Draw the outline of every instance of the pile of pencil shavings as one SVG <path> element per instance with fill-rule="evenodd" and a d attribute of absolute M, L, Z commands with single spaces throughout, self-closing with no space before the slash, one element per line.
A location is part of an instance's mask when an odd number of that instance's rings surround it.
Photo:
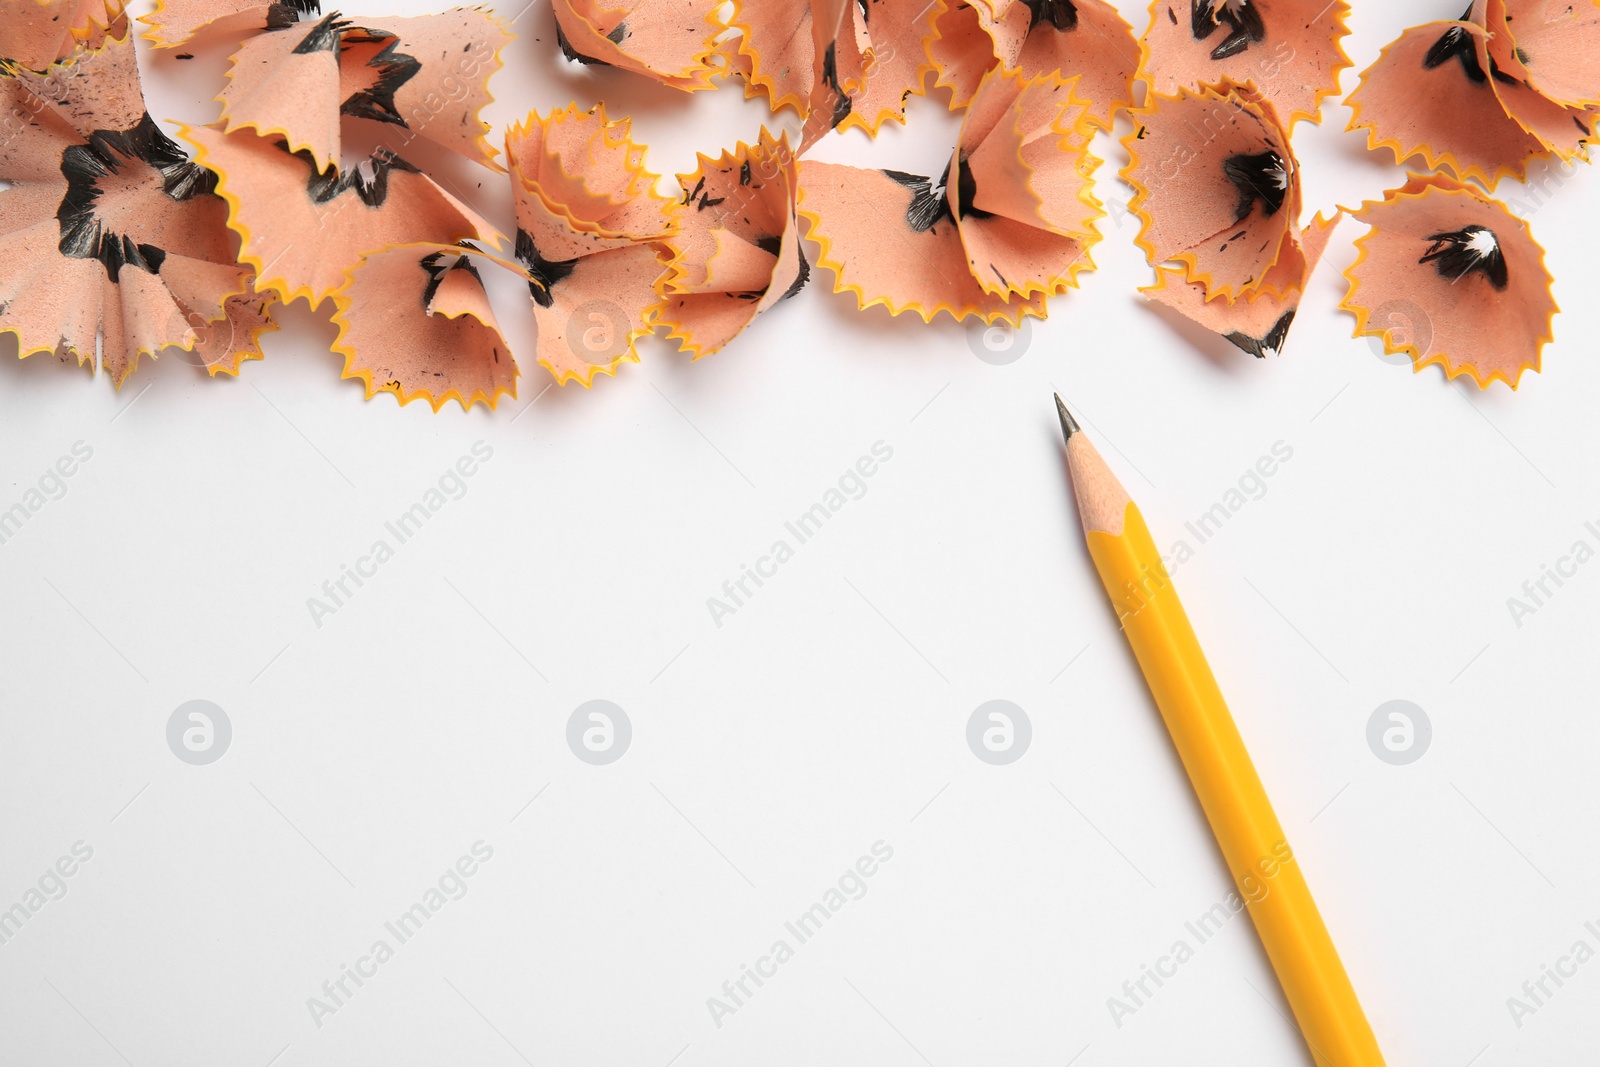
<path fill-rule="evenodd" d="M 319 0 L 163 0 L 135 26 L 119 0 L 0 0 L 0 332 L 15 335 L 20 356 L 43 354 L 105 371 L 119 389 L 144 357 L 179 349 L 214 376 L 258 358 L 280 302 L 330 303 L 345 375 L 400 399 L 488 405 L 516 392 L 520 360 L 530 356 L 561 384 L 616 373 L 658 329 L 696 359 L 717 351 L 805 285 L 811 274 L 800 219 L 823 267 L 860 307 L 1021 325 L 1090 271 L 1102 209 L 1091 142 L 1127 113 L 1125 178 L 1156 280 L 1145 295 L 1261 358 L 1283 352 L 1300 297 L 1343 212 L 1302 223 L 1302 183 L 1289 132 L 1338 92 L 1349 4 L 1336 0 L 1154 0 L 1142 38 L 1105 0 L 606 0 L 553 0 L 554 47 L 513 53 L 510 26 L 486 6 L 401 18 L 323 12 Z M 1487 385 L 1537 367 L 1555 309 L 1542 254 L 1526 226 L 1486 191 L 1539 156 L 1586 160 L 1600 102 L 1600 6 L 1534 12 L 1531 0 L 1478 0 L 1462 19 L 1409 29 L 1366 73 L 1349 102 L 1372 144 L 1455 175 L 1418 175 L 1353 214 L 1366 225 L 1343 306 L 1389 349 Z M 672 184 L 651 171 L 626 119 L 574 104 L 530 113 L 496 140 L 483 118 L 491 77 L 506 60 L 587 65 L 597 85 L 640 77 L 689 93 L 734 80 L 795 128 L 715 150 Z M 807 157 L 821 139 L 905 122 L 908 100 L 931 93 L 961 115 L 960 132 L 939 174 L 838 166 Z M 167 131 L 147 113 L 135 47 L 227 56 L 216 112 Z M 444 149 L 509 179 L 511 233 L 488 221 L 506 202 L 467 203 L 412 160 Z M 506 339 L 484 281 L 500 271 L 526 287 L 536 331 L 529 347 Z M 352 160 L 344 137 L 377 131 L 385 147 Z"/>

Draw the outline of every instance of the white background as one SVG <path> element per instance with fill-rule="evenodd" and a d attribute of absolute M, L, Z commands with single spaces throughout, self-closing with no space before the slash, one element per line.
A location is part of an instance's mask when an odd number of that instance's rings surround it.
<path fill-rule="evenodd" d="M 0 506 L 10 506 L 80 440 L 94 455 L 0 553 L 0 909 L 11 906 L 80 839 L 94 855 L 0 952 L 0 1063 L 36 1065 L 630 1064 L 1308 1064 L 1252 929 L 1236 918 L 1118 1027 L 1107 1004 L 1230 890 L 1224 867 L 1084 552 L 1064 478 L 1051 390 L 1067 397 L 1167 544 L 1281 440 L 1294 455 L 1175 578 L 1390 1063 L 1453 1067 L 1590 1062 L 1600 1032 L 1600 962 L 1589 962 L 1518 1028 L 1505 1002 L 1600 923 L 1594 693 L 1600 566 L 1587 566 L 1518 628 L 1505 603 L 1598 521 L 1594 174 L 1581 170 L 1530 216 L 1563 305 L 1542 372 L 1488 392 L 1382 361 L 1336 307 L 1360 225 L 1345 222 L 1310 288 L 1283 359 L 1261 361 L 1144 304 L 1135 223 L 1115 207 L 1082 290 L 1056 300 L 1021 359 L 1000 367 L 975 359 L 962 327 L 858 313 L 825 272 L 721 353 L 693 365 L 656 339 L 614 379 L 559 389 L 526 357 L 518 397 L 493 412 L 397 404 L 340 378 L 326 315 L 296 304 L 239 379 L 209 378 L 174 353 L 141 368 L 121 392 L 43 359 L 0 362 Z M 755 134 L 766 112 L 731 86 L 690 99 L 625 75 L 572 68 L 556 58 L 549 7 L 535 3 L 494 82 L 494 138 L 530 108 L 600 100 L 628 115 L 664 174 Z M 1295 134 L 1309 212 L 1380 196 L 1403 172 L 1365 147 L 1336 100 Z M 306 605 L 480 439 L 494 454 L 447 507 L 319 628 Z M 480 838 L 494 858 L 320 1028 L 307 1004 Z M 880 439 L 894 457 L 720 629 L 706 605 Z M 880 839 L 894 852 L 853 900 L 719 1028 L 707 1005 Z M 937 173 L 955 136 L 940 99 L 913 100 L 911 127 L 829 139 L 820 157 Z M 153 113 L 162 120 L 208 120 L 226 62 L 142 55 Z M 980 763 L 964 740 L 970 713 L 996 697 L 1016 702 L 1032 720 L 1032 747 L 1009 767 Z M 632 747 L 609 767 L 581 763 L 564 740 L 573 709 L 596 697 L 617 702 L 632 720 Z M 194 768 L 167 749 L 168 716 L 196 697 L 225 708 L 235 733 L 220 762 Z M 1358 4 L 1343 87 L 1407 24 L 1458 14 L 1456 3 Z M 1367 719 L 1391 698 L 1418 703 L 1435 730 L 1424 758 L 1397 768 L 1368 750 Z M 501 224 L 510 224 L 506 179 L 464 162 L 442 173 Z M 495 290 L 513 347 L 530 353 L 532 320 L 515 283 Z M 1125 204 L 1119 147 L 1102 137 L 1101 197 Z"/>

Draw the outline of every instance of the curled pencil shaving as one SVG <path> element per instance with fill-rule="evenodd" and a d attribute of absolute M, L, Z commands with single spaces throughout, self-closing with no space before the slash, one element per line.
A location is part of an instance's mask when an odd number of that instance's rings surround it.
<path fill-rule="evenodd" d="M 1444 169 L 1463 180 L 1475 178 L 1491 189 L 1504 174 L 1523 175 L 1529 161 L 1546 153 L 1538 139 L 1507 114 L 1490 77 L 1485 30 L 1469 22 L 1438 21 L 1407 29 L 1362 74 L 1357 88 L 1345 99 L 1352 112 L 1349 129 L 1366 129 L 1369 149 L 1388 148 L 1399 163 L 1418 156 L 1429 169 Z"/>
<path fill-rule="evenodd" d="M 1518 45 L 1512 30 L 1511 13 L 1507 0 L 1476 0 L 1473 10 L 1474 18 L 1481 14 L 1488 31 L 1485 43 L 1494 91 L 1508 115 L 1539 141 L 1545 150 L 1568 162 L 1575 158 L 1588 160 L 1587 146 L 1594 138 L 1597 113 L 1591 106 L 1581 105 L 1570 106 L 1550 96 L 1536 86 L 1534 70 L 1528 65 L 1535 54 Z M 1600 62 L 1589 61 L 1588 79 L 1591 92 L 1600 93 Z M 1530 24 L 1527 28 L 1536 39 L 1546 40 L 1549 32 Z M 1572 17 L 1573 9 L 1567 8 L 1565 16 Z M 1600 39 L 1590 43 L 1600 48 Z M 1595 15 L 1600 17 L 1600 8 L 1594 8 Z"/>
<path fill-rule="evenodd" d="M 277 330 L 279 326 L 271 319 L 271 310 L 277 302 L 275 295 L 269 292 L 258 292 L 254 286 L 254 275 L 245 278 L 245 291 L 228 297 L 223 304 L 224 318 L 213 321 L 204 320 L 197 314 L 191 313 L 189 322 L 199 336 L 193 352 L 211 377 L 221 373 L 237 375 L 243 362 L 264 358 L 259 338 L 265 333 Z"/>
<path fill-rule="evenodd" d="M 308 18 L 314 21 L 321 16 L 320 0 L 181 0 L 156 0 L 154 9 L 138 20 L 151 27 L 142 35 L 158 49 L 176 48 L 195 39 L 236 41 L 267 29 L 281 28 Z"/>
<path fill-rule="evenodd" d="M 1282 355 L 1303 291 L 1343 213 L 1336 213 L 1330 220 L 1317 215 L 1303 232 L 1292 233 L 1290 246 L 1274 266 L 1262 288 L 1232 301 L 1221 295 L 1208 297 L 1204 284 L 1188 282 L 1181 268 L 1157 267 L 1157 284 L 1140 289 L 1147 298 L 1167 306 L 1254 356 L 1261 358 Z"/>
<path fill-rule="evenodd" d="M 546 201 L 560 210 L 571 228 L 623 241 L 652 240 L 672 230 L 678 214 L 670 199 L 654 192 L 658 177 L 644 166 L 646 148 L 630 138 L 630 120 L 608 120 L 603 104 L 585 113 L 573 104 L 544 118 L 535 112 L 508 134 L 507 141 L 517 149 L 518 179 L 523 186 L 535 188 Z"/>
<path fill-rule="evenodd" d="M 808 114 L 812 88 L 818 75 L 814 67 L 814 52 L 810 0 L 788 0 L 768 2 L 734 0 L 730 23 L 739 35 L 729 46 L 730 66 L 744 77 L 746 99 L 764 95 L 774 113 L 789 108 L 804 118 Z"/>
<path fill-rule="evenodd" d="M 679 231 L 665 242 L 672 254 L 665 286 L 667 304 L 659 319 L 674 340 L 697 359 L 723 348 L 758 315 L 798 292 L 808 281 L 810 269 L 802 248 L 796 220 L 797 166 L 786 137 L 774 140 L 764 128 L 755 145 L 741 144 L 715 158 L 700 156 L 696 171 L 679 176 L 683 213 Z"/>
<path fill-rule="evenodd" d="M 1133 106 L 1133 87 L 1141 56 L 1131 27 L 1107 0 L 972 0 L 980 22 L 991 36 L 1000 65 L 1030 78 L 1053 74 L 1079 77 L 1076 92 L 1088 102 L 1087 118 L 1095 127 L 1108 130 L 1117 111 Z"/>
<path fill-rule="evenodd" d="M 994 40 L 982 22 L 977 8 L 963 0 L 943 4 L 934 21 L 934 36 L 929 41 L 927 50 L 935 70 L 935 86 L 950 91 L 952 109 L 962 109 L 970 103 L 986 73 L 998 63 Z"/>
<path fill-rule="evenodd" d="M 126 17 L 121 0 L 0 0 L 0 24 L 5 27 L 0 51 L 6 59 L 22 67 L 39 70 L 68 57 L 80 46 L 96 48 L 109 36 L 120 36 L 126 25 Z"/>
<path fill-rule="evenodd" d="M 345 96 L 340 108 L 347 114 L 389 124 L 409 132 L 394 135 L 397 148 L 404 148 L 413 136 L 420 136 L 498 171 L 497 148 L 488 141 L 490 126 L 479 114 L 493 100 L 487 86 L 492 75 L 502 67 L 501 50 L 514 39 L 508 24 L 487 7 L 463 7 L 426 15 L 362 20 L 364 33 L 343 49 L 342 69 L 347 85 L 353 82 L 358 88 Z"/>
<path fill-rule="evenodd" d="M 292 151 L 308 150 L 319 171 L 340 162 L 342 117 L 359 117 L 392 126 L 390 148 L 407 146 L 418 135 L 498 170 L 496 149 L 486 140 L 489 126 L 478 114 L 491 100 L 488 79 L 500 66 L 499 52 L 512 37 L 502 22 L 485 8 L 458 8 L 413 18 L 367 19 L 359 26 L 333 13 L 315 22 L 289 22 L 245 39 L 233 55 L 227 83 L 218 97 L 224 132 L 252 129 L 260 135 L 282 137 Z"/>
<path fill-rule="evenodd" d="M 851 37 L 842 47 L 860 59 L 859 77 L 839 77 L 839 42 L 825 41 L 834 48 L 830 66 L 827 46 L 818 51 L 812 0 L 743 0 L 736 4 L 731 24 L 741 32 L 735 47 L 739 68 L 746 71 L 747 95 L 765 94 L 774 111 L 788 107 L 808 119 L 813 100 L 827 100 L 827 122 L 815 122 L 817 132 L 858 127 L 874 137 L 885 121 L 905 122 L 906 100 L 926 93 L 925 77 L 934 67 L 926 52 L 936 15 L 944 8 L 943 0 L 868 0 L 843 7 L 842 17 Z"/>
<path fill-rule="evenodd" d="M 490 266 L 527 277 L 519 265 L 470 247 L 430 243 L 396 245 L 363 255 L 333 296 L 333 320 L 340 330 L 332 348 L 346 358 L 342 378 L 362 380 L 369 399 L 379 391 L 393 393 L 402 405 L 421 397 L 436 411 L 452 398 L 465 409 L 481 402 L 492 410 L 503 393 L 515 397 L 518 369 L 496 321 L 483 284 L 479 266 Z"/>
<path fill-rule="evenodd" d="M 155 357 L 165 348 L 198 349 L 207 369 L 233 371 L 255 348 L 260 329 L 250 309 L 250 271 L 235 261 L 225 204 L 211 192 L 212 180 L 146 114 L 127 26 L 120 37 L 108 36 L 96 47 L 80 44 L 65 58 L 37 72 L 10 65 L 0 71 L 0 98 L 9 126 L 0 144 L 0 179 L 10 184 L 0 195 L 0 305 L 5 314 L 3 330 L 17 336 L 20 356 L 48 352 L 100 367 L 119 389 L 144 355 Z M 243 330 L 216 326 L 242 320 Z"/>
<path fill-rule="evenodd" d="M 1572 46 L 1594 39 L 1600 8 L 1547 21 L 1526 11 L 1524 20 L 1515 19 L 1509 0 L 1477 0 L 1468 13 L 1470 20 L 1432 22 L 1410 28 L 1382 51 L 1346 100 L 1352 111 L 1349 129 L 1366 129 L 1369 148 L 1387 147 L 1400 163 L 1417 156 L 1430 169 L 1445 169 L 1461 180 L 1475 179 L 1491 190 L 1502 176 L 1524 177 L 1530 161 L 1554 154 L 1565 160 L 1587 157 L 1587 145 L 1594 137 L 1596 116 L 1577 84 L 1587 80 L 1589 96 L 1600 96 L 1600 61 L 1591 50 L 1579 61 Z M 1558 73 L 1557 82 L 1577 100 L 1549 96 L 1537 87 L 1535 69 Z M 1547 47 L 1536 55 L 1519 42 L 1518 33 Z"/>
<path fill-rule="evenodd" d="M 257 287 L 287 302 L 303 296 L 314 306 L 343 284 L 346 271 L 358 262 L 361 255 L 394 245 L 429 241 L 447 244 L 470 238 L 498 247 L 506 240 L 494 227 L 403 158 L 382 150 L 343 171 L 336 167 L 318 171 L 307 152 L 291 153 L 283 142 L 244 132 L 227 134 L 212 126 L 180 127 L 180 136 L 196 149 L 198 161 L 216 175 L 216 191 L 227 203 L 227 222 L 240 239 L 240 260 L 258 272 Z"/>
<path fill-rule="evenodd" d="M 1515 389 L 1524 370 L 1539 370 L 1542 346 L 1552 338 L 1551 321 L 1557 310 L 1542 249 L 1534 240 L 1526 223 L 1481 193 L 1444 175 L 1411 175 L 1403 187 L 1388 192 L 1382 201 L 1366 201 L 1352 217 L 1372 228 L 1356 241 L 1358 258 L 1344 273 L 1351 285 L 1340 307 L 1356 316 L 1356 336 L 1381 336 L 1386 352 L 1410 354 L 1416 370 L 1437 363 L 1449 379 L 1466 374 L 1484 390 L 1496 379 Z"/>
<path fill-rule="evenodd" d="M 1155 91 L 1169 96 L 1181 88 L 1197 89 L 1203 84 L 1249 83 L 1273 105 L 1289 127 L 1302 118 L 1319 123 L 1321 100 L 1338 92 L 1340 71 L 1352 65 L 1341 43 L 1349 32 L 1346 22 L 1351 6 L 1342 0 L 1156 0 L 1151 4 L 1149 26 L 1142 38 L 1140 76 Z"/>
<path fill-rule="evenodd" d="M 853 100 L 865 91 L 873 62 L 869 37 L 856 0 L 811 0 L 812 80 L 800 137 L 800 150 L 802 154 L 827 133 L 843 125 L 853 110 Z"/>
<path fill-rule="evenodd" d="M 894 315 L 913 310 L 928 322 L 942 310 L 958 320 L 970 316 L 1016 324 L 1026 315 L 1044 317 L 1044 297 L 1075 285 L 1078 273 L 1093 266 L 1086 252 L 1098 237 L 1093 225 L 1101 210 L 1086 188 L 1095 163 L 1087 150 L 1086 102 L 1073 95 L 1074 81 L 1052 76 L 1030 80 L 998 68 L 987 74 L 964 118 L 960 141 L 944 174 L 937 179 L 894 171 L 872 170 L 802 161 L 800 213 L 823 250 L 818 263 L 836 274 L 835 291 L 853 291 L 861 308 L 882 305 Z"/>
<path fill-rule="evenodd" d="M 1508 51 L 1516 52 L 1519 68 L 1513 76 L 1526 82 L 1527 87 L 1553 103 L 1571 109 L 1585 110 L 1600 107 L 1600 5 L 1591 2 L 1551 3 L 1534 0 L 1474 0 L 1471 18 L 1490 32 L 1492 41 L 1503 39 Z"/>
<path fill-rule="evenodd" d="M 544 117 L 535 112 L 507 133 L 506 144 L 517 218 L 516 257 L 531 276 L 530 295 L 538 329 L 537 360 L 562 384 L 574 379 L 589 387 L 596 373 L 614 374 L 619 363 L 637 360 L 636 339 L 651 332 L 664 300 L 664 243 L 677 231 L 678 205 L 655 190 L 657 176 L 644 168 L 644 147 L 631 141 L 629 120 L 608 120 L 603 105 L 585 112 L 573 104 Z"/>
<path fill-rule="evenodd" d="M 716 38 L 724 31 L 719 0 L 611 0 L 606 5 L 590 0 L 553 0 L 559 47 L 569 60 L 586 65 L 611 66 L 638 74 L 687 92 L 711 88 L 714 78 L 724 72 L 722 51 Z"/>
<path fill-rule="evenodd" d="M 291 151 L 308 151 L 317 170 L 326 170 L 340 161 L 340 45 L 344 23 L 335 24 L 331 15 L 320 23 L 295 25 L 246 39 L 232 57 L 227 83 L 219 95 L 222 129 L 226 134 L 245 129 L 261 136 L 281 136 Z"/>
<path fill-rule="evenodd" d="M 86 140 L 101 132 L 125 133 L 149 122 L 131 34 L 124 20 L 120 35 L 105 36 L 97 45 L 79 44 L 65 57 L 37 71 L 14 63 L 0 65 L 0 74 L 13 81 L 36 101 L 48 106 Z M 24 122 L 29 112 L 25 110 L 12 114 L 12 122 Z"/>
<path fill-rule="evenodd" d="M 913 311 L 930 323 L 941 311 L 959 320 L 970 317 L 1019 325 L 1023 316 L 1044 317 L 1043 296 L 1027 299 L 992 296 L 977 282 L 966 265 L 966 250 L 947 207 L 923 208 L 923 204 L 944 199 L 944 189 L 926 178 L 803 160 L 800 169 L 801 191 L 798 213 L 809 221 L 811 238 L 822 247 L 817 264 L 836 274 L 834 292 L 853 292 L 861 310 L 880 305 L 895 315 Z"/>
<path fill-rule="evenodd" d="M 967 103 L 984 73 L 995 64 L 1030 79 L 1050 75 L 1078 76 L 1077 93 L 1088 101 L 1087 120 L 1097 127 L 1108 130 L 1117 111 L 1132 106 L 1134 78 L 1139 65 L 1139 52 L 1131 27 L 1107 0 L 973 0 L 954 4 L 939 16 L 936 26 L 939 35 L 928 45 L 938 76 L 937 85 L 950 88 L 955 107 Z"/>
<path fill-rule="evenodd" d="M 1203 284 L 1208 296 L 1236 297 L 1269 285 L 1270 272 L 1296 235 L 1302 200 L 1299 171 L 1287 134 L 1270 103 L 1245 88 L 1225 84 L 1194 91 L 1183 89 L 1171 97 L 1155 93 L 1145 107 L 1133 113 L 1137 128 L 1123 140 L 1131 158 L 1122 175 L 1135 191 L 1129 205 L 1142 224 L 1135 239 L 1154 266 L 1174 260 L 1183 264 L 1188 281 Z"/>
<path fill-rule="evenodd" d="M 933 34 L 933 20 L 941 5 L 927 0 L 867 0 L 866 5 L 852 7 L 864 19 L 871 63 L 863 85 L 850 99 L 850 112 L 842 122 L 835 125 L 837 129 L 859 128 L 874 137 L 885 121 L 905 122 L 907 100 L 926 93 L 926 77 L 934 68 L 928 56 L 927 45 Z"/>
<path fill-rule="evenodd" d="M 1100 237 L 1094 223 L 1104 214 L 1091 189 L 1092 174 L 1100 162 L 1090 152 L 1090 103 L 1076 95 L 1079 79 L 1064 80 L 1055 75 L 1032 78 L 1001 68 L 988 75 L 964 117 L 956 164 L 958 223 L 970 271 L 991 295 L 1057 294 L 1074 285 L 1077 273 L 1093 266 L 1087 252 Z"/>

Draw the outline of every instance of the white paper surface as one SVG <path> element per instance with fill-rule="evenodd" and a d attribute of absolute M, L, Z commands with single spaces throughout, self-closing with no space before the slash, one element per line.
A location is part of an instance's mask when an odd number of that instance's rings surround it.
<path fill-rule="evenodd" d="M 1600 549 L 1600 477 L 1594 472 L 1596 176 L 1554 182 L 1530 217 L 1563 305 L 1542 373 L 1486 393 L 1382 360 L 1336 308 L 1359 224 L 1340 227 L 1279 360 L 1260 362 L 1150 306 L 1114 141 L 1097 192 L 1115 206 L 1082 291 L 1057 299 L 1017 360 L 997 366 L 976 358 L 965 328 L 858 312 L 825 271 L 720 354 L 691 365 L 660 340 L 591 391 L 553 388 L 529 357 L 517 399 L 494 413 L 398 405 L 340 378 L 327 318 L 296 304 L 238 380 L 211 379 L 173 354 L 141 368 L 121 394 L 42 360 L 0 362 L 0 510 L 39 486 L 50 499 L 0 545 L 0 907 L 28 911 L 0 948 L 0 1062 L 22 1065 L 667 1064 L 1308 1064 L 1249 921 L 1234 915 L 1202 942 L 1190 927 L 1231 891 L 1224 867 L 1083 549 L 1063 472 L 1051 390 L 1064 394 L 1165 542 L 1188 545 L 1175 579 L 1390 1063 L 1489 1066 L 1583 1061 L 1600 1037 L 1600 962 L 1574 961 L 1577 942 L 1600 951 L 1593 649 L 1600 608 L 1600 565 L 1574 562 L 1575 542 Z M 633 116 L 655 169 L 671 173 L 755 133 L 767 114 L 733 87 L 691 97 L 558 59 L 548 6 L 534 3 L 493 84 L 495 128 L 575 98 Z M 1404 180 L 1330 102 L 1323 127 L 1296 128 L 1309 213 L 1376 197 Z M 818 158 L 938 172 L 955 134 L 938 100 L 913 100 L 910 128 L 829 139 Z M 141 55 L 158 119 L 206 121 L 226 61 L 205 51 L 191 62 Z M 1457 12 L 1414 2 L 1358 5 L 1343 89 L 1405 25 Z M 1368 719 L 1391 699 L 1423 708 L 1433 731 L 1424 757 L 1396 767 L 1368 748 Z M 1023 708 L 1032 738 L 1022 759 L 992 766 L 968 748 L 968 719 L 991 699 Z M 192 766 L 168 748 L 168 720 L 188 700 L 212 701 L 232 726 L 223 758 Z M 568 745 L 569 718 L 594 699 L 623 709 L 632 740 L 614 763 L 586 764 Z M 507 179 L 461 162 L 442 172 L 493 219 L 510 222 Z M 493 292 L 513 346 L 532 351 L 527 299 L 513 281 Z M 1550 567 L 1571 573 L 1518 620 L 1507 605 Z M 436 488 L 447 501 L 403 542 L 388 527 Z M 837 487 L 846 499 L 803 543 L 787 528 Z M 803 940 L 787 927 L 820 902 L 830 917 Z M 1548 967 L 1570 973 L 1518 1017 Z M 424 12 L 403 0 L 345 15 Z M 40 481 L 76 449 L 71 478 Z M 1203 540 L 1187 526 L 1222 503 Z M 478 449 L 471 478 L 448 474 Z"/>

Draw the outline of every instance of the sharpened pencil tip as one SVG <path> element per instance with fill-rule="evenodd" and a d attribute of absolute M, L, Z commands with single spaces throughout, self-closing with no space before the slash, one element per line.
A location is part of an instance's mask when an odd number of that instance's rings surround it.
<path fill-rule="evenodd" d="M 1064 440 L 1069 440 L 1076 433 L 1080 432 L 1080 427 L 1067 408 L 1058 394 L 1053 394 L 1057 409 Z"/>

